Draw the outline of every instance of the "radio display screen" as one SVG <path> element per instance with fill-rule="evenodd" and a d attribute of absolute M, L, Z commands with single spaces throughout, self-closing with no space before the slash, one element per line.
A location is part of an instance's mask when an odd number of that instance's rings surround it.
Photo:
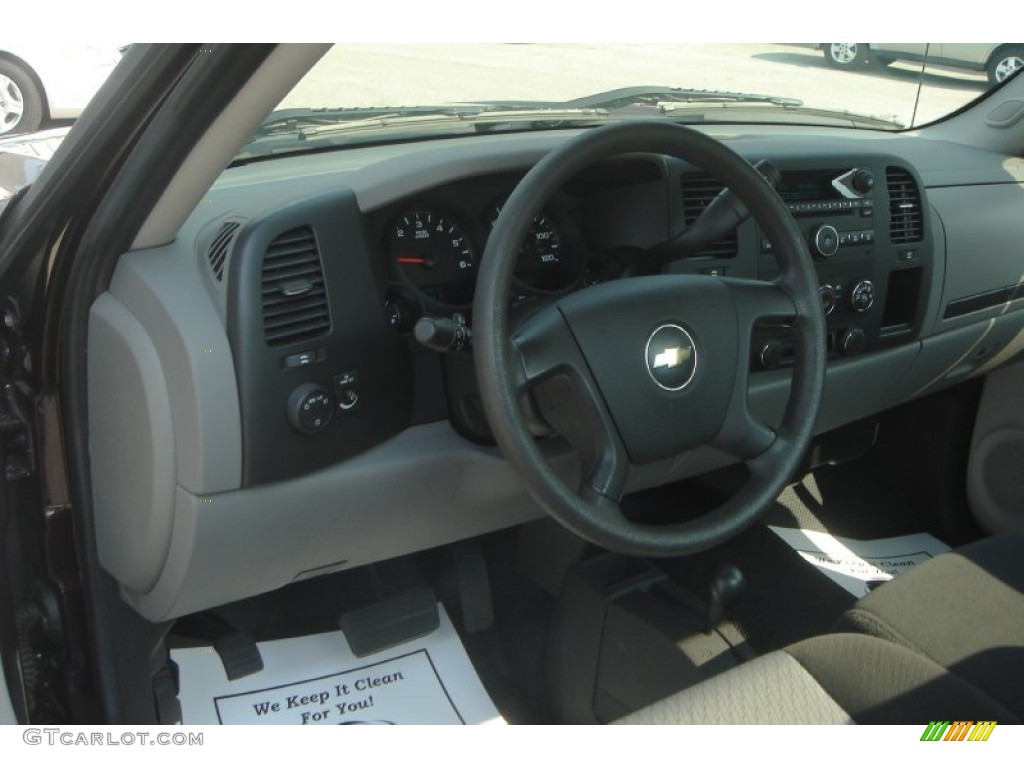
<path fill-rule="evenodd" d="M 779 196 L 787 203 L 836 200 L 843 199 L 843 195 L 832 186 L 832 180 L 842 175 L 845 171 L 839 170 L 828 170 L 822 171 L 785 171 L 782 175 L 782 180 L 778 188 Z"/>

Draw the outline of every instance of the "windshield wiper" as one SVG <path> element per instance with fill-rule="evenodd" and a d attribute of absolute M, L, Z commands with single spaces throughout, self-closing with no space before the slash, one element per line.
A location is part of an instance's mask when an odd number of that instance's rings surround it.
<path fill-rule="evenodd" d="M 697 111 L 728 108 L 766 110 L 789 115 L 787 121 L 799 122 L 795 115 L 815 115 L 835 123 L 872 127 L 903 127 L 891 120 L 803 107 L 801 99 L 761 94 L 680 88 L 665 86 L 634 86 L 601 92 L 565 101 L 493 100 L 407 107 L 295 108 L 275 111 L 259 127 L 236 158 L 236 162 L 281 152 L 293 152 L 318 141 L 386 133 L 391 135 L 407 133 L 413 138 L 421 138 L 436 131 L 470 131 L 478 133 L 592 126 L 614 121 L 643 117 L 668 118 L 677 122 L 715 122 Z"/>
<path fill-rule="evenodd" d="M 561 103 L 563 107 L 616 109 L 643 106 L 652 106 L 662 108 L 672 104 L 743 103 L 766 103 L 784 107 L 801 107 L 804 101 L 794 98 L 760 94 L 696 89 L 662 86 L 634 86 L 597 93 Z"/>
<path fill-rule="evenodd" d="M 268 155 L 300 151 L 318 142 L 353 138 L 358 142 L 363 136 L 387 134 L 392 137 L 408 133 L 409 138 L 423 138 L 434 133 L 515 131 L 590 126 L 624 118 L 612 116 L 607 110 L 591 109 L 516 109 L 477 105 L 456 107 L 370 108 L 327 110 L 290 110 L 288 116 L 277 113 L 259 129 L 236 156 L 235 163 Z"/>
<path fill-rule="evenodd" d="M 663 86 L 637 86 L 601 92 L 567 101 L 488 100 L 443 105 L 403 107 L 329 108 L 298 108 L 279 110 L 271 114 L 254 133 L 253 139 L 283 134 L 296 135 L 300 140 L 319 134 L 318 128 L 348 125 L 355 129 L 368 125 L 388 125 L 409 119 L 426 118 L 430 121 L 450 119 L 480 122 L 482 118 L 502 115 L 511 120 L 522 118 L 532 119 L 539 115 L 556 120 L 595 116 L 598 109 L 604 112 L 641 107 L 659 107 L 666 111 L 670 104 L 717 103 L 766 103 L 788 107 L 799 107 L 804 103 L 800 99 L 756 94 L 678 88 Z"/>
<path fill-rule="evenodd" d="M 449 106 L 418 106 L 413 107 L 319 108 L 293 108 L 278 110 L 270 114 L 254 132 L 252 138 L 256 139 L 279 135 L 294 135 L 306 130 L 322 126 L 332 126 L 352 121 L 360 121 L 384 117 L 409 117 L 423 115 L 443 115 L 455 118 L 460 112 L 457 108 Z"/>
<path fill-rule="evenodd" d="M 641 109 L 656 110 L 661 114 L 672 116 L 676 113 L 690 112 L 695 107 L 710 105 L 725 108 L 751 105 L 757 108 L 780 108 L 782 112 L 810 116 L 815 116 L 860 127 L 903 128 L 903 124 L 888 118 L 813 107 L 805 107 L 802 99 L 762 94 L 655 86 L 636 86 L 603 92 L 562 103 L 562 107 L 599 108 L 613 110 Z"/>

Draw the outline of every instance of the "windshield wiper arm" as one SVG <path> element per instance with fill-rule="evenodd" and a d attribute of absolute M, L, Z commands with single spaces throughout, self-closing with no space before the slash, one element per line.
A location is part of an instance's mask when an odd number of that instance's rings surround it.
<path fill-rule="evenodd" d="M 414 107 L 369 107 L 347 108 L 293 108 L 278 110 L 270 114 L 256 130 L 251 138 L 264 138 L 270 136 L 285 134 L 301 134 L 307 130 L 312 131 L 319 127 L 330 127 L 352 122 L 357 123 L 374 119 L 431 116 L 457 117 L 465 111 L 461 107 L 445 106 L 418 106 Z M 483 106 L 475 108 L 471 111 L 483 111 Z"/>
<path fill-rule="evenodd" d="M 563 103 L 561 106 L 583 108 L 601 108 L 616 111 L 625 111 L 629 109 L 647 108 L 676 119 L 675 114 L 691 111 L 692 105 L 717 105 L 724 108 L 734 105 L 761 105 L 765 108 L 778 107 L 784 112 L 843 121 L 859 127 L 886 128 L 903 128 L 902 123 L 883 117 L 858 114 L 805 106 L 802 100 L 795 98 L 761 94 L 653 86 L 635 86 L 595 94 Z"/>
<path fill-rule="evenodd" d="M 314 140 L 342 134 L 379 131 L 383 129 L 396 128 L 444 126 L 454 123 L 473 127 L 480 131 L 493 130 L 495 126 L 513 123 L 535 126 L 540 125 L 558 125 L 583 122 L 588 123 L 605 121 L 610 115 L 606 110 L 590 109 L 562 109 L 552 108 L 516 110 L 476 107 L 468 109 L 458 108 L 379 110 L 361 111 L 358 116 L 340 120 L 312 122 L 294 126 L 256 137 L 264 138 L 279 132 L 292 134 L 300 141 Z"/>

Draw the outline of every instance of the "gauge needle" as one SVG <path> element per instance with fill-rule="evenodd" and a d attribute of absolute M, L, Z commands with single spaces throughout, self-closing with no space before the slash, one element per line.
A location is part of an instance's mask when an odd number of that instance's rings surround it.
<path fill-rule="evenodd" d="M 403 264 L 413 264 L 426 265 L 426 257 L 399 257 L 397 260 L 398 263 Z"/>

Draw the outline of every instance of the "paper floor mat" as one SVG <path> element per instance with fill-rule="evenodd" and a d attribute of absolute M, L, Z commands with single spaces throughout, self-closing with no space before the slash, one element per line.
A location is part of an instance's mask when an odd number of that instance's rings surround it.
<path fill-rule="evenodd" d="M 822 532 L 769 526 L 769 528 L 808 562 L 829 578 L 859 599 L 870 592 L 870 583 L 887 580 L 950 549 L 948 546 L 929 534 L 919 533 L 883 539 L 863 540 L 836 537 Z"/>
<path fill-rule="evenodd" d="M 170 654 L 179 667 L 183 724 L 309 724 L 338 725 L 365 724 L 461 724 L 504 723 L 481 683 L 443 607 L 439 606 L 440 627 L 429 635 L 363 658 L 354 657 L 341 631 L 268 642 L 258 644 L 264 663 L 264 671 L 230 682 L 213 647 L 173 650 Z"/>

